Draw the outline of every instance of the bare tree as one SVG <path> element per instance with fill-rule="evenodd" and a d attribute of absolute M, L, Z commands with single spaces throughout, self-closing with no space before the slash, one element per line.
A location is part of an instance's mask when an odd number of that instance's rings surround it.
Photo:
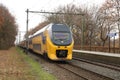
<path fill-rule="evenodd" d="M 2 5 L 0 5 L 0 22 L 1 20 L 0 27 L 0 49 L 7 49 L 14 45 L 15 37 L 17 34 L 17 25 L 15 21 L 15 19 L 10 13 L 7 8 Z"/>
<path fill-rule="evenodd" d="M 98 27 L 99 31 L 98 30 L 100 37 L 100 38 L 102 42 L 102 46 L 105 46 L 105 43 L 108 39 L 108 34 L 116 27 L 112 26 L 114 25 L 114 20 L 113 13 L 111 13 L 112 9 L 111 10 L 112 4 L 107 1 L 106 1 L 98 11 L 96 15 L 95 21 L 96 19 L 96 24 L 99 28 Z"/>
<path fill-rule="evenodd" d="M 120 49 L 120 0 L 106 0 L 107 3 L 108 1 L 111 5 L 111 12 L 114 18 L 113 18 L 115 21 L 114 26 L 117 26 L 119 34 L 119 51 Z"/>
<path fill-rule="evenodd" d="M 89 45 L 90 44 L 89 40 L 91 37 L 95 37 L 93 36 L 93 32 L 95 28 L 94 24 L 95 25 L 92 19 L 91 19 L 92 17 L 88 8 L 76 7 L 75 5 L 71 4 L 69 4 L 69 5 L 61 7 L 60 6 L 56 12 L 61 13 L 68 13 L 68 14 L 64 14 L 60 15 L 62 14 L 57 14 L 46 16 L 46 18 L 49 22 L 62 23 L 67 24 L 71 29 L 72 30 L 75 42 L 75 44 L 85 45 Z M 75 14 L 79 14 L 80 15 L 75 15 Z M 69 14 L 70 12 L 72 14 Z M 89 25 L 92 24 L 92 26 Z M 91 33 L 92 35 L 92 36 L 90 35 Z"/>

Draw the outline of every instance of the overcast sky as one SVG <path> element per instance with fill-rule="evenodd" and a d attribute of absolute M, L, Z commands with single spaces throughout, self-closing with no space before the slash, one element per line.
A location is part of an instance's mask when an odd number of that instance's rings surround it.
<path fill-rule="evenodd" d="M 82 5 L 87 5 L 89 6 L 94 4 L 95 5 L 100 5 L 106 0 L 0 0 L 0 4 L 1 3 L 8 8 L 12 15 L 14 16 L 19 27 L 19 31 L 26 31 L 26 9 L 32 10 L 33 12 L 33 10 L 38 11 L 44 10 L 47 11 L 52 11 L 57 8 L 57 7 L 62 6 L 69 4 Z M 36 27 L 40 22 L 43 22 L 43 14 L 30 14 L 29 19 L 29 29 L 32 28 Z"/>

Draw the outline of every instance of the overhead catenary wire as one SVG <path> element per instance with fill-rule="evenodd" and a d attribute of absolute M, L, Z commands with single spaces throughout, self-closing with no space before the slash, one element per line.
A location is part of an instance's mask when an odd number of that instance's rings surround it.
<path fill-rule="evenodd" d="M 28 8 L 26 11 L 27 15 L 26 26 L 26 35 L 27 33 L 26 40 L 26 44 L 27 50 L 29 45 L 28 34 L 28 29 L 29 17 L 29 13 L 37 13 L 50 14 L 56 14 L 65 15 L 63 14 L 70 15 L 80 15 L 84 16 L 86 14 L 80 13 L 68 13 L 58 12 L 54 12 L 42 11 L 30 11 Z M 83 26 L 82 25 L 82 27 L 83 27 Z"/>
<path fill-rule="evenodd" d="M 28 9 L 28 12 L 33 13 L 38 13 L 51 14 L 61 14 L 59 15 L 63 14 L 74 15 L 82 15 L 83 16 L 85 14 L 79 13 L 67 13 L 57 12 L 53 12 L 41 11 L 43 10 L 39 11 L 29 11 Z M 26 12 L 27 12 L 27 11 L 26 10 Z"/>

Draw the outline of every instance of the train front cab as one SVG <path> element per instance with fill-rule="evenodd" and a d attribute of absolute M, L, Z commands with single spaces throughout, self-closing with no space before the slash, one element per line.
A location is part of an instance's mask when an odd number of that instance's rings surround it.
<path fill-rule="evenodd" d="M 49 54 L 47 54 L 50 59 L 55 60 L 71 60 L 72 58 L 72 51 L 74 42 L 73 42 L 68 46 L 57 46 L 52 43 L 51 42 L 48 38 L 47 46 L 47 50 L 48 48 L 47 53 Z"/>
<path fill-rule="evenodd" d="M 47 34 L 46 37 L 47 35 L 46 40 L 47 44 L 46 42 L 47 47 L 46 45 L 47 49 L 46 47 L 47 51 L 47 53 L 48 57 L 52 60 L 71 60 L 72 58 L 72 51 L 74 43 L 74 42 L 71 35 L 72 35 L 68 27 L 67 29 L 66 26 L 62 26 L 64 27 L 60 27 L 60 29 L 57 27 L 58 28 L 54 27 L 52 29 L 52 33 L 50 29 L 50 33 L 49 30 L 45 33 Z M 67 39 L 68 38 L 70 39 Z"/>

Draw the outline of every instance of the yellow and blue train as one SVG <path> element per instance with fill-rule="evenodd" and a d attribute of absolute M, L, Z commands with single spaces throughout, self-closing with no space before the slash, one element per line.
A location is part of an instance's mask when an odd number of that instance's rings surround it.
<path fill-rule="evenodd" d="M 52 23 L 50 24 L 49 24 L 38 31 L 32 35 L 29 36 L 29 44 L 28 48 L 37 53 L 48 57 L 49 59 L 57 61 L 67 60 L 71 60 L 72 58 L 72 51 L 74 43 L 73 36 L 72 38 L 72 33 L 70 29 L 67 25 L 63 24 L 58 24 Z M 22 47 L 25 47 L 25 43 L 24 40 L 21 44 Z"/>

